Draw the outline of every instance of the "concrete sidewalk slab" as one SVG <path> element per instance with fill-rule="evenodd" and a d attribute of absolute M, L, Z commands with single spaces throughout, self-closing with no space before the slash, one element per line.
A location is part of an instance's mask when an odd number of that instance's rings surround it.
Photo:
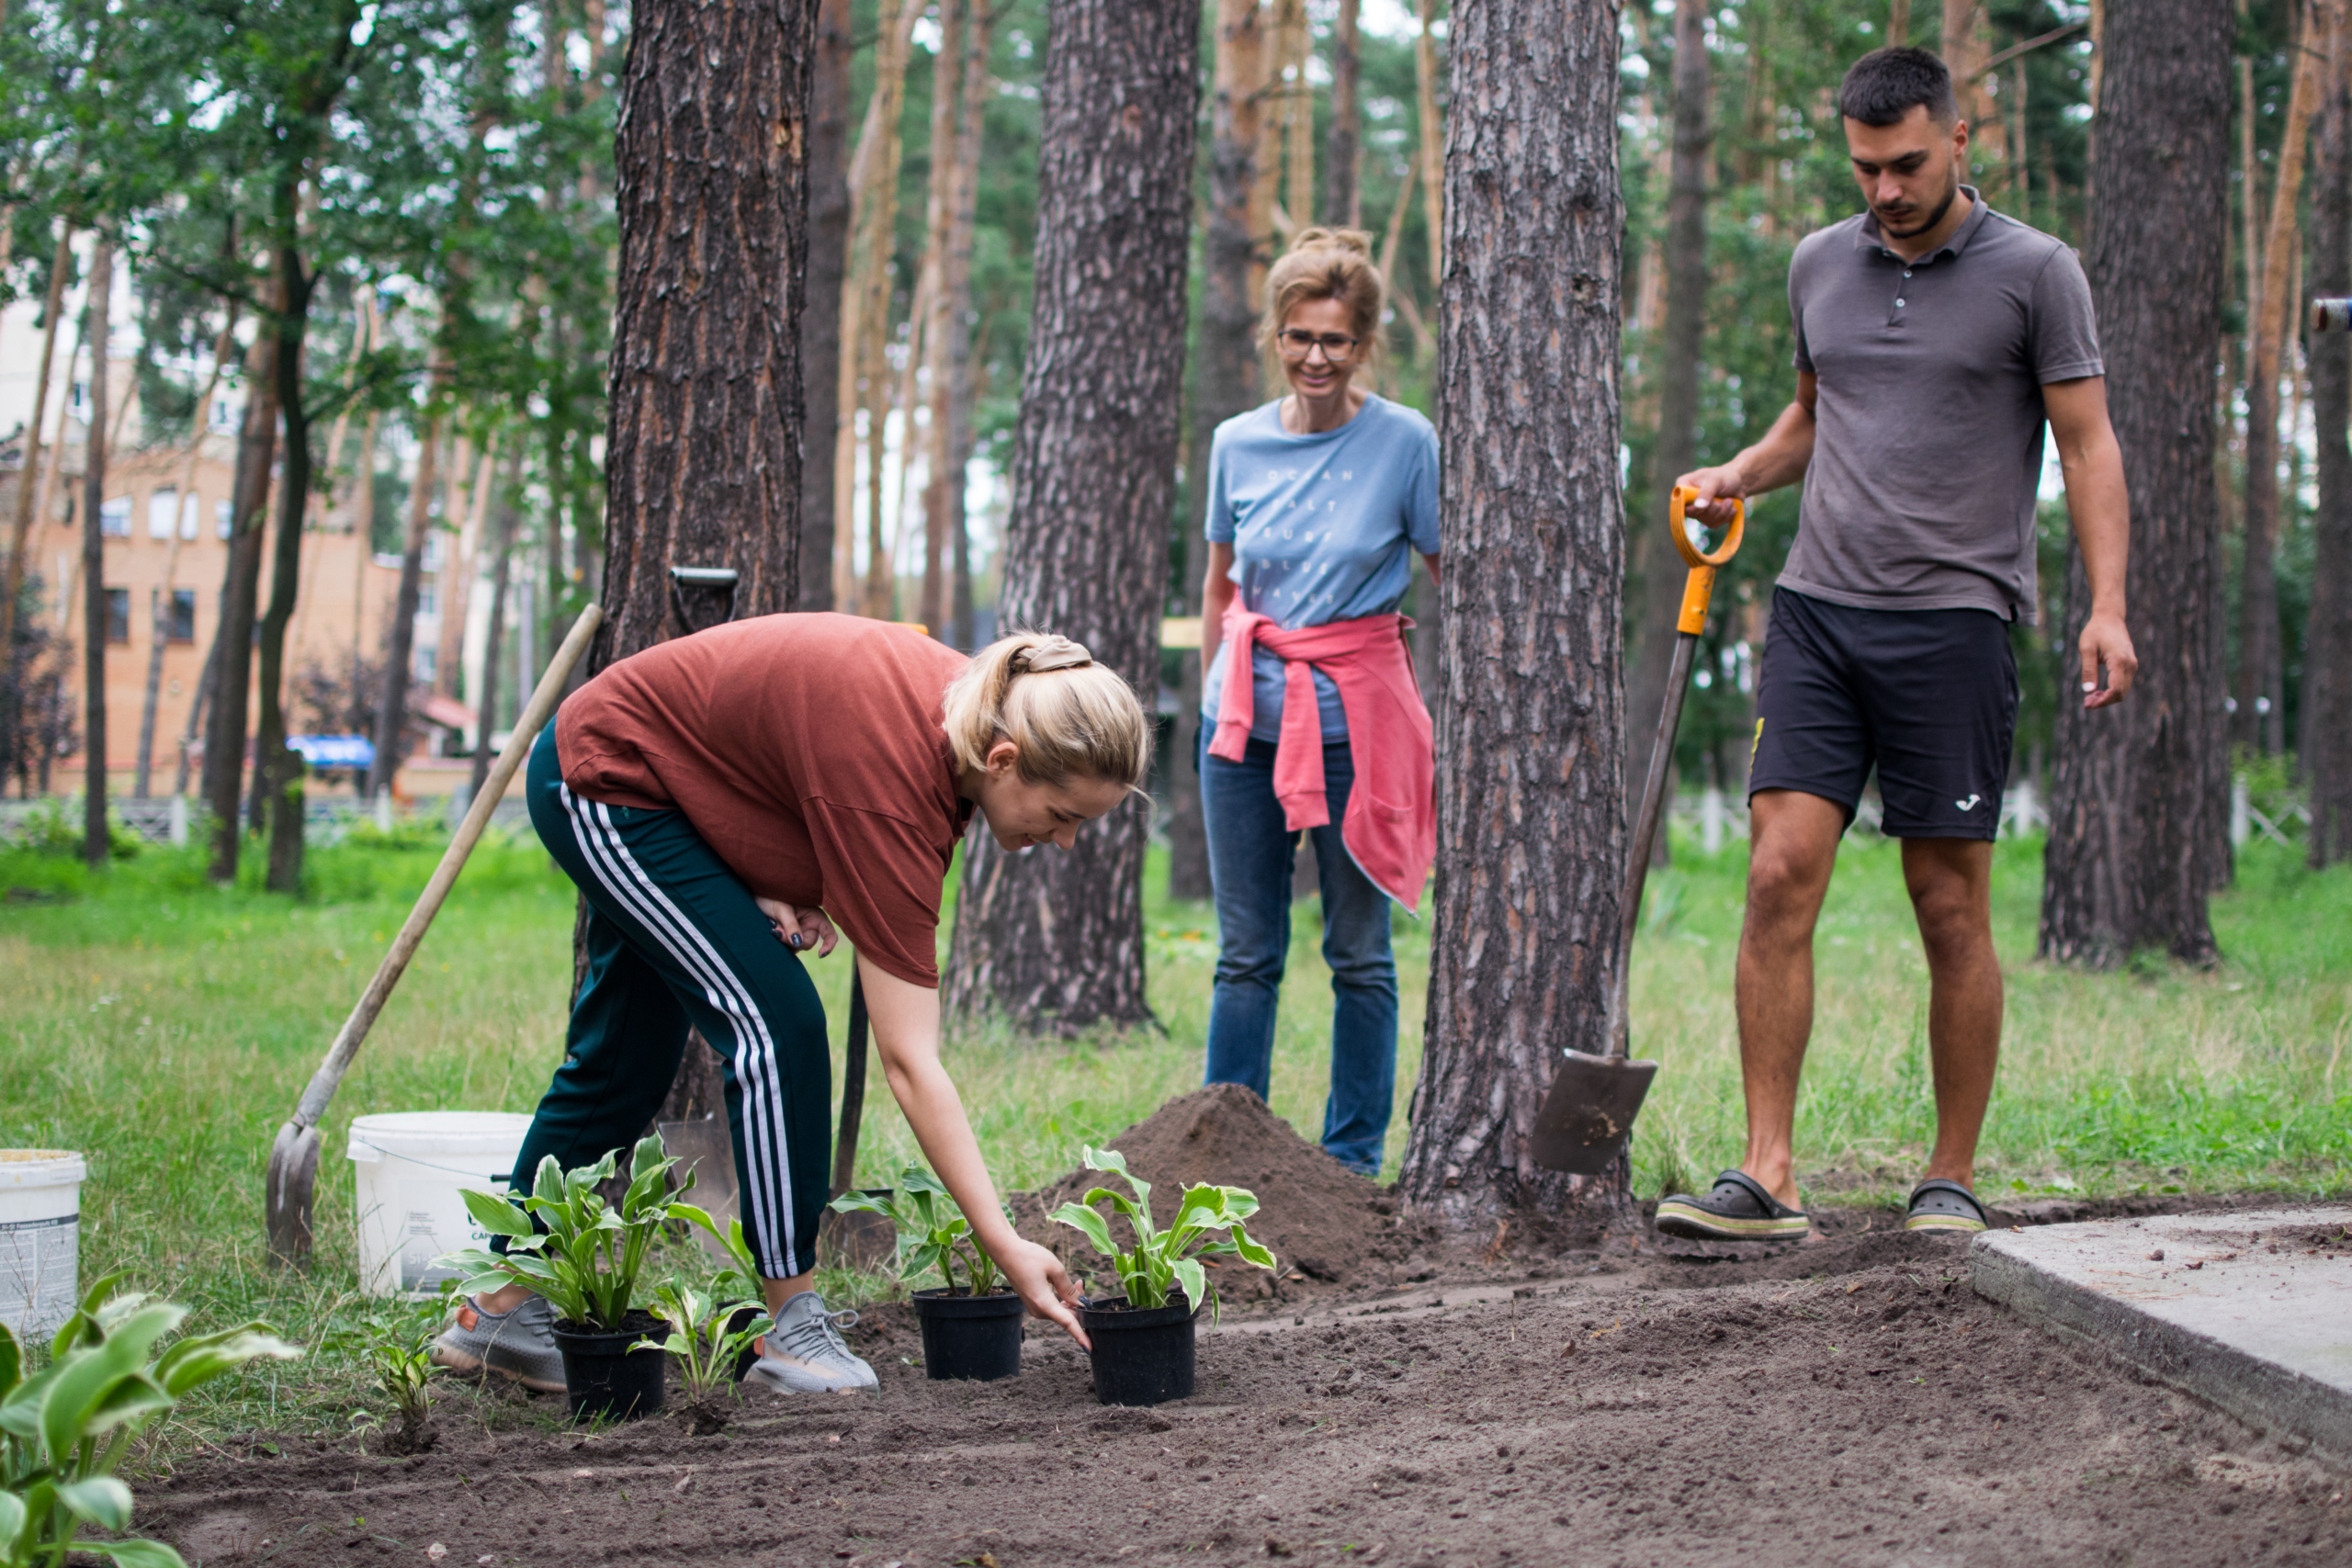
<path fill-rule="evenodd" d="M 2157 1379 L 2201 1397 L 2257 1427 L 2306 1439 L 2342 1459 L 2352 1459 L 2352 1206 L 2329 1205 L 2104 1221 L 1990 1231 L 1974 1237 L 1969 1256 L 1973 1290 L 2057 1332 L 2085 1336 Z"/>

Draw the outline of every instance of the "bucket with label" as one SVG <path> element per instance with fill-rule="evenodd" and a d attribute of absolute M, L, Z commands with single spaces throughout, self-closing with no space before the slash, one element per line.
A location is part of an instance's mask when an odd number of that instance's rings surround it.
<path fill-rule="evenodd" d="M 359 1273 L 362 1291 L 370 1295 L 429 1295 L 458 1271 L 435 1266 L 435 1259 L 463 1247 L 489 1245 L 490 1235 L 475 1224 L 463 1201 L 463 1190 L 503 1191 L 532 1117 L 523 1113 L 447 1111 L 371 1114 L 354 1119 L 349 1130 L 347 1152 L 355 1168 Z"/>
<path fill-rule="evenodd" d="M 0 1149 L 0 1318 L 22 1343 L 46 1338 L 72 1314 L 78 1299 L 79 1193 L 86 1173 L 83 1156 L 71 1151 L 39 1149 Z"/>

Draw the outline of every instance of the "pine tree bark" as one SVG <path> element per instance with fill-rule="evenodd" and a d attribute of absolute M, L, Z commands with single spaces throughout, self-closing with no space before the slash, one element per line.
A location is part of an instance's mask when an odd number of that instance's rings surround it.
<path fill-rule="evenodd" d="M 954 308 L 948 286 L 952 233 L 958 198 L 959 96 L 963 78 L 970 7 L 961 0 L 937 0 L 941 41 L 933 67 L 929 189 L 927 193 L 924 270 L 928 290 L 918 289 L 924 309 L 919 333 L 927 381 L 925 391 L 930 419 L 925 446 L 926 486 L 922 501 L 924 544 L 916 618 L 935 637 L 946 640 L 952 528 L 943 504 L 949 463 L 946 435 L 948 393 L 947 332 Z M 902 428 L 901 510 L 905 507 L 904 477 L 914 449 L 913 399 L 909 397 Z M 915 345 L 910 342 L 908 364 L 910 393 Z"/>
<path fill-rule="evenodd" d="M 111 857 L 107 818 L 108 747 L 106 676 L 108 623 L 101 516 L 107 465 L 108 353 L 109 312 L 115 251 L 112 236 L 102 230 L 96 238 L 85 311 L 84 339 L 90 346 L 89 405 L 82 530 L 82 573 L 84 581 L 85 703 L 83 744 L 85 765 L 85 860 L 93 870 L 103 868 Z"/>
<path fill-rule="evenodd" d="M 386 647 L 384 682 L 373 735 L 373 758 L 367 780 L 370 798 L 391 789 L 403 759 L 416 617 L 421 598 L 422 560 L 432 525 L 432 495 L 438 479 L 438 453 L 444 433 L 441 415 L 429 415 L 422 438 L 403 537 L 401 571 Z M 436 365 L 431 378 L 436 383 L 446 380 L 446 365 Z"/>
<path fill-rule="evenodd" d="M 2160 948 L 2191 963 L 2209 963 L 2217 952 L 2207 913 L 2208 890 L 2226 878 L 2228 793 L 2218 506 L 2211 474 L 2215 427 L 2211 378 L 2220 343 L 2229 160 L 2229 46 L 2235 22 L 2230 0 L 2143 0 L 2107 17 L 2089 240 L 2085 257 L 2106 356 L 2106 388 L 2132 502 L 2127 608 L 2141 662 L 2135 688 L 2122 705 L 2088 714 L 2070 701 L 2059 705 L 2039 947 L 2043 957 L 2101 967 L 2120 964 L 2137 949 Z M 2070 549 L 2064 628 L 2070 634 L 2089 614 L 2089 593 L 2077 550 Z"/>
<path fill-rule="evenodd" d="M 300 187 L 290 183 L 282 195 L 281 233 L 289 237 L 277 252 L 277 288 L 284 306 L 276 371 L 285 444 L 272 565 L 272 598 L 260 624 L 258 648 L 260 712 L 255 742 L 255 795 L 266 802 L 269 841 L 266 886 L 271 892 L 299 892 L 304 829 L 301 784 L 306 764 L 286 743 L 285 644 L 300 586 L 300 561 L 311 487 L 312 465 L 309 414 L 302 400 L 302 364 L 309 307 L 316 275 L 305 272 L 294 236 Z"/>
<path fill-rule="evenodd" d="M 42 347 L 14 497 L 14 508 L 5 587 L 0 589 L 0 650 L 13 649 L 18 602 L 21 597 L 40 477 L 44 471 L 42 431 L 67 277 L 73 269 L 72 229 L 62 225 L 51 265 L 44 308 Z"/>
<path fill-rule="evenodd" d="M 1264 38 L 1260 0 L 1217 0 L 1208 206 L 1203 252 L 1202 317 L 1197 333 L 1187 496 L 1193 513 L 1178 521 L 1188 542 L 1187 612 L 1198 614 L 1204 590 L 1203 541 L 1208 460 L 1216 426 L 1253 406 L 1259 392 L 1251 274 L 1257 261 L 1250 200 L 1258 182 Z M 1197 736 L 1204 673 L 1201 656 L 1186 656 L 1175 726 L 1175 753 L 1163 762 L 1170 789 L 1169 897 L 1203 900 L 1212 896 L 1197 768 Z"/>
<path fill-rule="evenodd" d="M 241 810 L 258 591 L 279 415 L 276 372 L 277 300 L 274 276 L 243 374 L 245 402 L 232 500 L 232 529 L 211 665 L 213 698 L 205 734 L 201 791 L 210 814 L 213 838 L 209 874 L 217 883 L 235 880 L 243 828 Z"/>
<path fill-rule="evenodd" d="M 1618 944 L 1618 893 L 1623 869 L 1622 649 L 1623 524 L 1618 476 L 1621 194 L 1617 173 L 1618 10 L 1601 0 L 1462 0 L 1453 11 L 1443 207 L 1445 273 L 1440 344 L 1442 509 L 1446 539 L 1438 703 L 1438 853 L 1425 1053 L 1398 1185 L 1408 1200 L 1459 1224 L 1528 1203 L 1605 1223 L 1623 1219 L 1629 1204 L 1626 1168 L 1578 1179 L 1536 1168 L 1528 1152 L 1532 1122 L 1563 1049 L 1603 1050 Z"/>
<path fill-rule="evenodd" d="M 485 786 L 493 754 L 489 737 L 494 731 L 504 646 L 506 606 L 519 513 L 516 498 L 522 480 L 523 443 L 518 439 L 511 445 L 497 480 L 492 502 L 493 562 L 481 685 L 476 696 L 478 722 L 469 794 L 477 797 Z"/>
<path fill-rule="evenodd" d="M 2282 353 L 2293 304 L 2289 276 L 2290 258 L 2300 245 L 2299 209 L 2308 133 L 2321 87 L 2321 66 L 2308 22 L 2296 30 L 2295 69 L 2280 141 L 2262 254 L 2247 262 L 2261 268 L 2259 291 L 2252 301 L 2246 394 L 2245 530 L 2240 595 L 2240 631 L 2234 739 L 2275 756 L 2284 749 L 2283 677 L 2278 600 L 2277 557 L 2281 510 L 2278 389 Z"/>
<path fill-rule="evenodd" d="M 820 0 L 814 38 L 807 143 L 808 257 L 801 330 L 801 368 L 804 405 L 798 608 L 803 611 L 835 610 L 832 570 L 835 539 L 835 466 L 839 419 L 843 288 L 850 220 L 848 121 L 851 91 L 852 27 L 850 0 Z"/>
<path fill-rule="evenodd" d="M 592 673 L 673 633 L 667 571 L 673 566 L 729 567 L 739 573 L 730 610 L 734 619 L 790 610 L 798 601 L 803 277 L 808 248 L 806 141 L 817 26 L 818 0 L 640 0 L 634 12 L 615 154 L 621 235 L 609 400 L 605 622 L 591 650 Z M 728 618 L 728 605 L 687 597 L 696 626 Z"/>
<path fill-rule="evenodd" d="M 972 423 L 974 394 L 971 279 L 979 167 L 984 141 L 985 111 L 991 81 L 989 64 L 998 11 L 974 4 L 968 24 L 968 46 L 964 58 L 954 151 L 955 175 L 943 285 L 944 316 L 937 327 L 933 413 L 934 472 L 927 502 L 946 551 L 944 592 L 934 630 L 958 648 L 969 649 L 972 637 L 966 480 L 974 444 Z"/>
<path fill-rule="evenodd" d="M 1672 154 L 1665 254 L 1666 306 L 1657 347 L 1657 427 L 1648 474 L 1650 517 L 1641 519 L 1628 550 L 1639 566 L 1641 594 L 1635 658 L 1628 684 L 1625 789 L 1629 814 L 1643 790 L 1652 747 L 1649 733 L 1665 704 L 1685 574 L 1665 530 L 1673 479 L 1696 467 L 1700 374 L 1706 310 L 1706 175 L 1712 133 L 1709 122 L 1711 84 L 1705 36 L 1711 0 L 1676 0 L 1671 96 Z M 1658 833 L 1651 863 L 1668 863 L 1668 834 Z M 1669 801 L 1676 783 L 1670 769 L 1667 784 Z"/>
<path fill-rule="evenodd" d="M 847 270 L 842 306 L 842 366 L 835 478 L 835 582 L 842 609 L 888 615 L 888 567 L 879 504 L 884 419 L 887 415 L 888 378 L 882 350 L 891 289 L 905 67 L 914 25 L 924 8 L 913 0 L 880 0 L 874 87 L 868 98 L 850 175 L 852 200 Z M 868 575 L 862 586 L 853 570 L 858 434 L 856 413 L 865 410 L 869 458 Z"/>
<path fill-rule="evenodd" d="M 1153 692 L 1182 401 L 1199 21 L 1198 0 L 1136 6 L 1120 0 L 1054 0 L 1042 78 L 1036 269 L 1030 339 L 1011 478 L 1012 501 L 1004 546 L 1003 623 L 1076 637 L 1141 692 Z M 1023 856 L 1002 852 L 984 830 L 968 839 L 948 981 L 948 1005 L 967 1015 L 995 1008 L 1023 1031 L 1063 1032 L 1146 1021 L 1141 891 L 1149 814 L 1132 802 L 1083 830 L 1071 852 Z"/>
<path fill-rule="evenodd" d="M 1339 0 L 1331 38 L 1329 68 L 1331 73 L 1330 123 L 1326 138 L 1322 220 L 1327 225 L 1362 228 L 1360 181 L 1361 145 L 1359 0 Z"/>
<path fill-rule="evenodd" d="M 2317 512 L 2312 520 L 2314 552 L 2303 694 L 2305 741 L 2301 760 L 2312 813 L 2306 856 L 2312 870 L 2352 858 L 2352 446 L 2347 446 L 2347 423 L 2352 423 L 2352 337 L 2338 332 L 2311 334 L 2306 341 L 2316 440 Z M 2314 296 L 2341 297 L 2352 292 L 2352 80 L 2346 76 L 2348 40 L 2343 6 L 2337 6 L 2330 31 L 2330 64 L 2312 192 L 2310 288 Z"/>

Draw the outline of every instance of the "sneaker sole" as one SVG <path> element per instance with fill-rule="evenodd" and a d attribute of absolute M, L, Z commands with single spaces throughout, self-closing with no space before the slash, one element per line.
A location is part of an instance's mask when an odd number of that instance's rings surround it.
<path fill-rule="evenodd" d="M 1714 1214 L 1694 1205 L 1661 1202 L 1654 1218 L 1655 1228 L 1661 1234 L 1692 1239 L 1747 1240 L 1803 1236 L 1810 1230 L 1809 1218 L 1800 1215 L 1777 1218 L 1743 1219 Z"/>
<path fill-rule="evenodd" d="M 782 1373 L 771 1371 L 763 1365 L 755 1365 L 745 1375 L 742 1381 L 782 1394 L 823 1393 L 858 1393 L 876 1392 L 879 1384 L 851 1383 L 830 1386 L 810 1386 L 789 1382 Z"/>
<path fill-rule="evenodd" d="M 520 1372 L 499 1366 L 436 1343 L 431 1352 L 430 1358 L 433 1363 L 463 1376 L 484 1377 L 494 1374 L 538 1393 L 561 1393 L 568 1392 L 563 1382 L 533 1378 Z"/>
<path fill-rule="evenodd" d="M 1967 1233 L 1981 1233 L 1988 1228 L 1984 1222 L 1965 1217 L 1943 1214 L 1919 1214 L 1907 1217 L 1904 1228 L 1907 1231 L 1947 1231 Z"/>

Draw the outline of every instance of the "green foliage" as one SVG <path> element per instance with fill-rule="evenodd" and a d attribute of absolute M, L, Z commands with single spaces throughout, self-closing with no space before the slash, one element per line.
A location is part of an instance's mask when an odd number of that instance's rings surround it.
<path fill-rule="evenodd" d="M 409 1451 L 418 1445 L 429 1416 L 428 1385 L 438 1371 L 430 1356 L 447 1310 L 447 1292 L 442 1299 L 417 1308 L 382 1307 L 365 1313 L 355 1325 L 337 1334 L 329 1342 L 334 1348 L 354 1352 L 390 1402 L 398 1426 L 392 1446 L 397 1451 Z M 380 1425 L 375 1411 L 357 1413 L 355 1425 Z"/>
<path fill-rule="evenodd" d="M 956 1290 L 956 1264 L 962 1261 L 971 1295 L 988 1294 L 998 1286 L 997 1262 L 977 1237 L 954 1198 L 925 1166 L 910 1163 L 901 1171 L 897 1189 L 886 1201 L 854 1190 L 834 1200 L 830 1207 L 840 1213 L 865 1212 L 888 1216 L 897 1228 L 897 1259 L 901 1279 L 917 1278 L 935 1267 L 947 1289 Z"/>
<path fill-rule="evenodd" d="M 1128 1184 L 1131 1196 L 1105 1188 L 1091 1189 L 1078 1203 L 1066 1203 L 1050 1217 L 1080 1232 L 1098 1251 L 1111 1258 L 1129 1304 L 1141 1310 L 1167 1305 L 1171 1285 L 1181 1286 L 1190 1303 L 1218 1306 L 1215 1289 L 1207 1283 L 1202 1259 L 1231 1256 L 1269 1271 L 1277 1266 L 1273 1253 L 1250 1237 L 1242 1222 L 1260 1208 L 1253 1192 L 1238 1188 L 1199 1183 L 1185 1189 L 1174 1223 L 1164 1232 L 1156 1228 L 1149 1211 L 1150 1184 L 1130 1174 L 1120 1153 L 1086 1146 L 1082 1156 L 1085 1168 L 1115 1173 Z M 1105 1217 L 1092 1206 L 1104 1199 L 1127 1218 L 1136 1241 L 1133 1248 L 1122 1251 L 1114 1242 Z"/>
<path fill-rule="evenodd" d="M 677 1160 L 666 1155 L 658 1132 L 641 1140 L 633 1150 L 628 1184 L 619 1207 L 610 1205 L 596 1189 L 616 1174 L 616 1154 L 610 1151 L 597 1164 L 563 1171 L 551 1155 L 540 1163 L 531 1194 L 518 1204 L 510 1198 L 471 1190 L 462 1191 L 464 1201 L 476 1224 L 509 1243 L 503 1256 L 486 1248 L 461 1249 L 437 1261 L 469 1271 L 458 1289 L 469 1293 L 520 1282 L 548 1300 L 560 1322 L 594 1330 L 619 1331 L 636 1302 L 638 1281 L 662 1220 L 691 1218 L 686 1206 L 667 1201 L 667 1176 Z"/>
<path fill-rule="evenodd" d="M 655 1348 L 679 1359 L 681 1376 L 692 1404 L 704 1404 L 733 1387 L 733 1369 L 741 1354 L 773 1325 L 773 1318 L 762 1310 L 736 1323 L 737 1312 L 753 1303 L 731 1298 L 723 1291 L 707 1292 L 673 1280 L 658 1289 L 649 1310 L 672 1329 L 665 1339 L 642 1338 L 630 1347 L 632 1351 Z"/>
<path fill-rule="evenodd" d="M 177 1551 L 161 1543 L 142 1540 L 76 1540 L 80 1531 L 92 1526 L 119 1535 L 130 1527 L 132 1492 L 116 1474 L 133 1439 L 188 1393 L 256 1358 L 291 1359 L 300 1353 L 258 1322 L 212 1334 L 182 1337 L 157 1353 L 156 1347 L 186 1318 L 187 1309 L 138 1293 L 118 1294 L 119 1272 L 95 1283 L 51 1343 L 46 1366 L 31 1368 L 16 1336 L 0 1325 L 0 1568 L 62 1568 L 70 1552 L 91 1552 L 132 1568 L 186 1568 Z"/>

